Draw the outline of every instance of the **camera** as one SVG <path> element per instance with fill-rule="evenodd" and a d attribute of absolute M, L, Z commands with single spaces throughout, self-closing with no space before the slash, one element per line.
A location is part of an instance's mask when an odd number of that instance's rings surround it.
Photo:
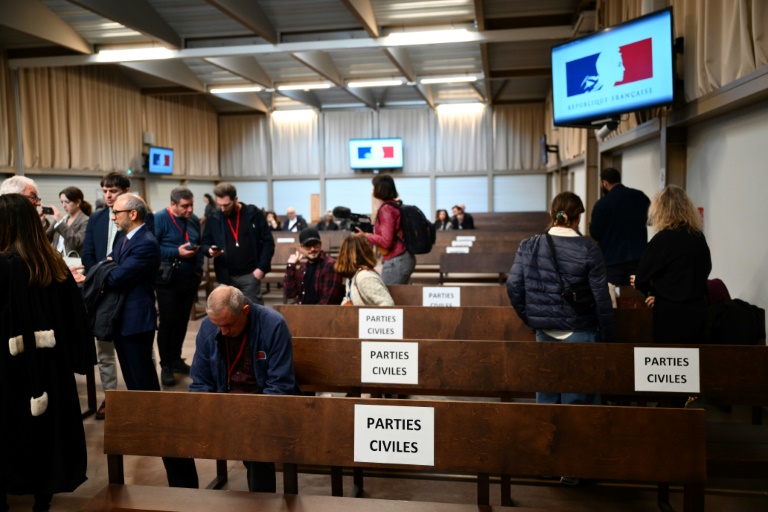
<path fill-rule="evenodd" d="M 365 233 L 373 233 L 373 225 L 370 216 L 362 214 L 352 213 L 348 207 L 338 206 L 333 209 L 333 217 L 344 220 L 349 220 L 349 227 L 350 231 L 354 231 L 358 228 Z"/>

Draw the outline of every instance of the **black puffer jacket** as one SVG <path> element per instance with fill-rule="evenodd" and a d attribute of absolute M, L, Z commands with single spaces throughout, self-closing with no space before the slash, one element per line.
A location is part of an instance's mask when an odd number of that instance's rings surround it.
<path fill-rule="evenodd" d="M 573 309 L 561 296 L 559 283 L 545 235 L 538 235 L 523 241 L 520 245 L 507 282 L 507 291 L 513 307 L 524 322 L 533 329 L 544 329 L 578 331 L 598 328 L 602 342 L 614 341 L 615 333 L 612 304 L 608 290 L 604 261 L 598 245 L 591 240 L 584 237 L 553 236 L 557 262 L 566 288 L 588 282 L 596 302 L 596 310 L 593 314 L 577 315 Z"/>

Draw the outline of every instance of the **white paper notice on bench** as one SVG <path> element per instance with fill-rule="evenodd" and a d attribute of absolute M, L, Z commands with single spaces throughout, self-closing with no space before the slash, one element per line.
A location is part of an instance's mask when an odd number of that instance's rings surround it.
<path fill-rule="evenodd" d="M 296 239 L 292 238 L 277 238 L 276 242 L 279 243 L 297 243 Z"/>
<path fill-rule="evenodd" d="M 460 241 L 454 240 L 456 241 L 452 241 L 452 247 L 472 247 L 473 245 L 473 241 Z"/>
<path fill-rule="evenodd" d="M 461 305 L 460 287 L 423 287 L 423 306 L 434 307 L 460 307 Z"/>
<path fill-rule="evenodd" d="M 676 348 L 634 347 L 635 391 L 679 392 L 696 393 L 700 392 L 700 379 L 699 348 Z"/>
<path fill-rule="evenodd" d="M 356 404 L 354 423 L 354 462 L 361 462 L 430 466 L 434 466 L 434 407 L 379 406 Z"/>
<path fill-rule="evenodd" d="M 364 339 L 403 339 L 403 310 L 386 308 L 378 309 L 373 309 L 361 308 L 359 311 L 359 333 L 358 337 Z"/>
<path fill-rule="evenodd" d="M 457 254 L 455 253 L 468 254 L 470 251 L 470 247 L 446 247 L 446 253 L 449 254 Z"/>
<path fill-rule="evenodd" d="M 418 342 L 383 342 L 361 341 L 361 383 L 383 383 L 418 384 Z"/>
<path fill-rule="evenodd" d="M 474 236 L 456 236 L 455 239 L 457 241 L 476 241 L 476 236 L 472 235 Z"/>

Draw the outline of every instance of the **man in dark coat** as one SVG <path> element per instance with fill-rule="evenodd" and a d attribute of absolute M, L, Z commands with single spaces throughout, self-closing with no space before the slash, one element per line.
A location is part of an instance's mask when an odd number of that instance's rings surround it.
<path fill-rule="evenodd" d="M 606 167 L 601 173 L 601 185 L 604 195 L 594 206 L 589 229 L 591 237 L 598 242 L 604 257 L 608 282 L 616 286 L 629 285 L 629 276 L 635 274 L 639 261 L 643 255 L 647 242 L 647 219 L 650 200 L 642 191 L 629 188 L 623 185 L 618 170 Z"/>

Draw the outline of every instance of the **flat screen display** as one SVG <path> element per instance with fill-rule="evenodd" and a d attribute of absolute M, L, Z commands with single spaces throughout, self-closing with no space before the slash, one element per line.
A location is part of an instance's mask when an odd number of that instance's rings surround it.
<path fill-rule="evenodd" d="M 594 121 L 642 109 L 669 104 L 673 101 L 673 57 L 672 10 L 668 8 L 554 47 L 551 55 L 554 122 L 555 126 L 590 126 Z"/>
<path fill-rule="evenodd" d="M 383 138 L 379 139 L 353 139 L 349 141 L 350 161 L 350 165 L 352 169 L 365 169 L 369 170 L 386 169 L 395 169 L 403 167 L 403 148 L 402 139 L 398 138 Z"/>
<path fill-rule="evenodd" d="M 151 146 L 149 149 L 148 158 L 148 172 L 151 174 L 164 174 L 171 175 L 173 172 L 173 167 L 174 153 L 173 149 L 160 147 Z"/>

